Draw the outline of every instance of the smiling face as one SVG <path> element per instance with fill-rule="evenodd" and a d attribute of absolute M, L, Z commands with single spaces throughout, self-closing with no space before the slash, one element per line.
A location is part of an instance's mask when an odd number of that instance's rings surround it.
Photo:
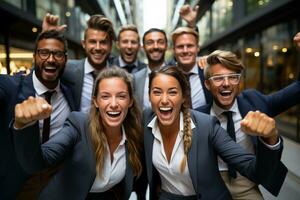
<path fill-rule="evenodd" d="M 103 31 L 89 28 L 86 31 L 84 40 L 82 40 L 82 45 L 85 50 L 89 63 L 95 68 L 99 70 L 105 67 L 107 63 L 106 63 L 109 56 L 111 52 L 112 44 L 112 42 L 107 33 Z"/>
<path fill-rule="evenodd" d="M 159 74 L 153 78 L 150 88 L 150 100 L 153 110 L 156 114 L 158 118 L 159 122 L 159 126 L 177 127 L 179 123 L 181 107 L 185 100 L 182 94 L 182 89 L 177 79 L 172 76 L 164 74 Z"/>
<path fill-rule="evenodd" d="M 121 126 L 127 114 L 128 110 L 132 105 L 134 101 L 130 97 L 127 86 L 123 79 L 116 77 L 106 78 L 100 81 L 98 85 L 98 92 L 97 96 L 94 100 L 94 104 L 99 110 L 101 119 L 105 129 L 109 131 L 113 129 L 121 129 Z"/>
<path fill-rule="evenodd" d="M 64 43 L 56 39 L 43 39 L 38 42 L 37 47 L 37 53 L 36 51 L 34 55 L 35 65 L 35 73 L 37 77 L 47 88 L 51 89 L 55 88 L 58 83 L 59 78 L 60 78 L 64 71 L 66 61 L 67 57 L 66 58 L 65 52 Z M 47 57 L 48 53 L 49 55 L 47 59 Z"/>
<path fill-rule="evenodd" d="M 176 38 L 174 45 L 174 50 L 175 56 L 179 66 L 185 71 L 187 72 L 191 70 L 194 66 L 196 64 L 196 60 L 197 54 L 199 50 L 196 37 L 192 34 L 187 33 L 183 33 Z"/>
<path fill-rule="evenodd" d="M 143 46 L 150 66 L 155 65 L 162 65 L 164 61 L 165 51 L 166 53 L 167 47 L 167 41 L 164 34 L 160 32 L 149 32 L 151 33 L 147 33 L 144 37 L 144 42 Z"/>
<path fill-rule="evenodd" d="M 231 84 L 229 80 L 228 79 L 224 79 L 223 83 L 219 86 L 215 85 L 212 80 L 205 80 L 205 85 L 210 92 L 212 93 L 214 100 L 215 103 L 220 107 L 227 110 L 230 109 L 233 104 L 235 99 L 239 92 L 239 81 L 238 84 Z M 209 71 L 210 77 L 215 76 L 224 75 L 235 74 L 238 72 L 229 69 L 225 67 L 221 64 L 214 64 L 216 65 L 212 65 Z"/>
<path fill-rule="evenodd" d="M 139 34 L 134 31 L 130 30 L 126 30 L 122 32 L 121 31 L 117 45 L 118 49 L 119 47 L 120 54 L 124 62 L 128 63 L 126 64 L 130 64 L 132 63 L 137 59 L 137 55 L 140 47 L 139 38 Z"/>

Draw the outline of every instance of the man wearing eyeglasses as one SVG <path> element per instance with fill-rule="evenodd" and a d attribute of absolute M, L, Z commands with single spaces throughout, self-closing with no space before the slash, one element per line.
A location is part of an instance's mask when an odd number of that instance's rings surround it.
<path fill-rule="evenodd" d="M 38 195 L 40 191 L 47 183 L 50 178 L 56 171 L 56 169 L 50 169 L 40 174 L 33 176 L 29 176 L 19 165 L 15 156 L 12 143 L 10 139 L 9 125 L 14 116 L 15 105 L 28 99 L 41 98 L 48 99 L 52 106 L 52 113 L 47 122 L 42 120 L 35 122 L 36 130 L 40 136 L 41 142 L 46 142 L 48 138 L 56 134 L 62 126 L 70 111 L 75 110 L 75 105 L 73 96 L 70 90 L 70 86 L 65 83 L 60 79 L 64 71 L 67 58 L 67 45 L 66 40 L 62 34 L 56 31 L 47 31 L 40 34 L 37 39 L 33 57 L 34 61 L 34 68 L 29 75 L 25 76 L 19 74 L 14 76 L 4 75 L 0 75 L 0 128 L 1 132 L 0 137 L 1 158 L 0 167 L 0 199 L 38 199 Z M 26 114 L 30 116 L 31 112 Z"/>
<path fill-rule="evenodd" d="M 233 139 L 250 153 L 255 154 L 255 150 L 257 142 L 257 137 L 246 135 L 241 128 L 240 123 L 249 111 L 260 111 L 271 117 L 274 117 L 300 102 L 300 76 L 298 76 L 298 80 L 287 87 L 270 95 L 265 95 L 253 89 L 244 91 L 240 93 L 240 80 L 244 69 L 243 65 L 233 52 L 217 50 L 208 56 L 206 60 L 207 64 L 204 70 L 205 84 L 208 90 L 212 93 L 213 99 L 213 103 L 202 106 L 196 109 L 197 110 L 217 117 L 223 127 Z M 219 169 L 223 179 L 232 195 L 233 199 L 264 199 L 256 184 L 252 182 L 236 172 L 232 167 L 219 158 L 218 159 Z M 281 163 L 278 168 L 274 168 L 273 176 L 268 178 L 268 180 L 263 180 L 262 186 L 266 188 L 273 195 L 277 196 L 283 183 L 288 169 Z M 300 47 L 300 38 L 297 43 Z"/>

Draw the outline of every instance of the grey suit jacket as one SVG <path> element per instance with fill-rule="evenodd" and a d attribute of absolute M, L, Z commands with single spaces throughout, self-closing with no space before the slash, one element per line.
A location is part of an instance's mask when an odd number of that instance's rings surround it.
<path fill-rule="evenodd" d="M 193 128 L 192 137 L 192 143 L 188 155 L 188 167 L 194 189 L 198 198 L 207 200 L 222 199 L 227 200 L 232 198 L 219 173 L 217 159 L 218 154 L 224 161 L 231 165 L 244 176 L 257 183 L 264 182 L 274 170 L 278 164 L 282 148 L 282 143 L 280 150 L 271 150 L 266 147 L 260 142 L 258 142 L 257 149 L 257 157 L 248 153 L 231 139 L 226 132 L 218 123 L 216 118 L 196 111 L 191 111 L 191 118 L 197 128 Z M 155 186 L 159 185 L 160 179 L 157 171 L 152 164 L 152 157 L 153 143 L 154 139 L 151 128 L 147 127 L 148 123 L 152 120 L 154 116 L 150 109 L 149 110 L 144 111 L 144 137 L 145 155 L 148 181 L 150 186 L 150 199 L 156 199 Z"/>
<path fill-rule="evenodd" d="M 74 100 L 76 108 L 77 111 L 81 110 L 80 109 L 82 92 L 84 75 L 84 65 L 85 57 L 84 59 L 78 60 L 68 60 L 67 64 L 66 65 L 64 73 L 62 77 L 62 80 L 68 83 L 71 85 L 71 89 L 74 95 Z"/>
<path fill-rule="evenodd" d="M 138 105 L 142 111 L 143 109 L 144 93 L 146 77 L 148 76 L 147 70 L 148 72 L 148 68 L 143 68 L 143 69 L 133 74 L 134 80 L 134 85 L 133 83 L 135 96 L 138 104 Z"/>
<path fill-rule="evenodd" d="M 63 167 L 51 180 L 41 193 L 39 199 L 46 200 L 50 200 L 54 199 L 59 200 L 73 199 L 83 200 L 89 192 L 95 179 L 96 173 L 96 164 L 93 147 L 92 146 L 89 135 L 88 122 L 88 114 L 77 112 L 72 112 L 60 132 L 51 138 L 45 143 L 40 146 L 38 131 L 34 131 L 34 125 L 18 131 L 11 129 L 14 134 L 14 145 L 18 160 L 26 172 L 33 173 L 58 163 L 63 162 Z M 127 143 L 125 143 L 126 153 L 126 173 L 124 179 L 119 183 L 122 189 L 122 193 L 121 195 L 124 200 L 129 198 L 132 190 L 134 176 L 128 157 Z"/>

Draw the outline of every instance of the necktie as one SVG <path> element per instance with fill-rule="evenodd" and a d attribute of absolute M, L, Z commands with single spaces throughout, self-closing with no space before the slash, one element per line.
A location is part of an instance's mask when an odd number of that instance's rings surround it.
<path fill-rule="evenodd" d="M 43 123 L 42 138 L 42 143 L 46 142 L 47 140 L 48 142 L 50 131 L 50 117 L 52 116 L 47 117 L 49 118 L 44 119 Z M 48 91 L 44 93 L 45 97 L 45 99 L 51 106 L 51 98 L 52 94 L 56 91 Z"/>
<path fill-rule="evenodd" d="M 124 65 L 124 69 L 126 69 L 130 74 L 132 71 L 135 67 L 135 65 L 133 64 L 129 64 L 125 66 Z"/>
<path fill-rule="evenodd" d="M 232 117 L 232 113 L 234 112 L 230 111 L 226 111 L 222 113 L 227 117 L 227 131 L 230 137 L 235 141 L 236 141 L 235 132 L 234 123 Z M 236 178 L 237 176 L 236 172 L 232 166 L 228 165 L 228 173 L 231 178 Z"/>
<path fill-rule="evenodd" d="M 95 70 L 91 72 L 91 73 L 93 77 L 93 81 L 94 83 L 99 73 L 99 71 Z"/>

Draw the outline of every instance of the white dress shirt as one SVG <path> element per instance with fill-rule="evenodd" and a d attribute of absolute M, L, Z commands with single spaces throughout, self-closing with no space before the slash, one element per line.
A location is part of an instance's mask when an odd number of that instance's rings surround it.
<path fill-rule="evenodd" d="M 94 79 L 92 74 L 95 70 L 88 61 L 88 60 L 86 57 L 84 64 L 84 74 L 81 99 L 81 106 L 80 111 L 86 113 L 88 113 L 90 109 L 91 105 L 92 92 L 93 92 Z"/>
<path fill-rule="evenodd" d="M 154 136 L 153 148 L 153 152 L 152 159 L 154 167 L 156 168 L 160 175 L 161 181 L 161 186 L 164 191 L 169 192 L 173 194 L 183 195 L 185 196 L 190 195 L 194 195 L 196 194 L 193 186 L 188 167 L 188 162 L 182 174 L 180 171 L 181 162 L 184 156 L 183 131 L 183 116 L 181 112 L 180 117 L 180 130 L 177 136 L 176 141 L 173 148 L 171 157 L 169 162 L 168 162 L 164 149 L 162 137 L 159 129 L 157 123 L 157 116 L 147 126 L 152 128 L 152 132 Z M 191 129 L 195 128 L 194 124 L 191 120 Z"/>
<path fill-rule="evenodd" d="M 113 153 L 113 162 L 111 162 L 110 151 L 108 145 L 106 145 L 106 149 L 103 168 L 101 177 L 97 175 L 95 179 L 91 189 L 90 192 L 98 193 L 99 192 L 104 192 L 112 188 L 120 182 L 125 177 L 126 167 L 126 155 L 125 146 L 126 136 L 124 128 L 122 126 L 122 138 L 118 146 L 114 152 Z"/>
<path fill-rule="evenodd" d="M 198 66 L 196 63 L 195 65 L 188 73 L 188 74 L 192 73 L 192 75 L 190 75 L 189 80 L 191 88 L 191 94 L 192 104 L 192 108 L 196 108 L 206 104 L 206 101 L 203 87 L 202 86 L 200 78 L 198 74 Z"/>
<path fill-rule="evenodd" d="M 227 129 L 227 120 L 226 116 L 222 114 L 225 111 L 232 111 L 232 117 L 234 124 L 236 140 L 236 143 L 240 145 L 242 147 L 249 153 L 255 153 L 254 148 L 254 146 L 252 142 L 251 136 L 245 133 L 241 130 L 241 126 L 240 124 L 243 118 L 242 117 L 238 107 L 237 101 L 235 98 L 235 102 L 229 110 L 225 110 L 216 105 L 214 101 L 210 112 L 211 116 L 216 116 L 219 121 L 220 121 L 221 125 L 222 128 Z M 219 156 L 218 158 L 218 162 L 219 170 L 222 171 L 227 171 L 228 169 L 227 165 Z M 260 141 L 269 148 L 274 150 L 279 148 L 280 140 L 277 144 L 273 145 L 269 145 L 264 142 L 260 139 Z"/>
<path fill-rule="evenodd" d="M 50 124 L 50 133 L 49 138 L 58 133 L 61 128 L 62 128 L 65 121 L 71 111 L 71 110 L 60 88 L 60 82 L 59 82 L 56 88 L 52 90 L 51 91 L 55 91 L 51 98 L 51 102 L 52 110 Z M 33 78 L 33 86 L 35 90 L 35 93 L 36 97 L 40 97 L 45 98 L 44 95 L 45 92 L 50 91 L 50 90 L 41 83 L 38 79 L 35 74 L 35 71 L 33 71 L 32 80 Z M 42 138 L 43 120 L 39 120 L 40 138 Z"/>

